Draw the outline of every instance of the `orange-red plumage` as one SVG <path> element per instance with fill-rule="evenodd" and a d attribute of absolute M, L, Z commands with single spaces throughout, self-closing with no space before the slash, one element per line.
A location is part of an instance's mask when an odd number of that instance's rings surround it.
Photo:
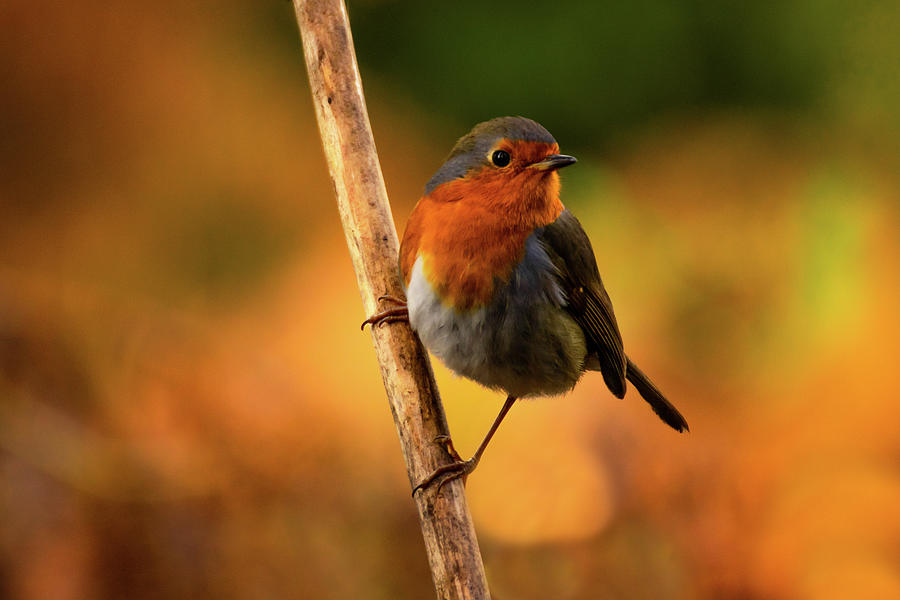
<path fill-rule="evenodd" d="M 504 282 L 521 259 L 525 248 L 525 240 L 535 229 L 553 223 L 564 209 L 559 199 L 559 178 L 557 173 L 547 173 L 527 167 L 548 155 L 558 153 L 558 145 L 538 142 L 504 140 L 498 147 L 517 157 L 517 162 L 506 169 L 486 169 L 439 186 L 420 200 L 407 225 L 401 250 L 401 268 L 404 279 L 408 285 L 413 264 L 419 256 L 423 257 L 426 276 L 446 303 L 461 311 L 485 305 L 491 300 L 496 282 Z"/>

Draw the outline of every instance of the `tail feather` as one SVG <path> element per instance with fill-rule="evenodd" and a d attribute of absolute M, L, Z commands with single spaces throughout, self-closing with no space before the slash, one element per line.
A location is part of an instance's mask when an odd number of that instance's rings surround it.
<path fill-rule="evenodd" d="M 634 386 L 646 402 L 648 402 L 655 413 L 667 424 L 679 432 L 690 431 L 687 422 L 675 406 L 669 402 L 647 376 L 628 357 L 627 362 L 626 377 Z"/>

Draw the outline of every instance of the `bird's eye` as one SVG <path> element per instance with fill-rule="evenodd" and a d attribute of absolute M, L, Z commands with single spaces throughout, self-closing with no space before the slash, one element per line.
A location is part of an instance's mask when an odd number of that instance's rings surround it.
<path fill-rule="evenodd" d="M 503 150 L 497 150 L 492 153 L 491 160 L 494 165 L 498 167 L 504 167 L 509 165 L 511 158 L 509 153 Z"/>

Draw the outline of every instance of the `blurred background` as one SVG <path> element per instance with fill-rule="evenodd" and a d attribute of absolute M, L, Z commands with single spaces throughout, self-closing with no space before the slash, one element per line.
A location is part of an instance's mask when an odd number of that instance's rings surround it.
<path fill-rule="evenodd" d="M 455 140 L 480 120 L 513 113 L 537 119 L 581 162 L 563 173 L 563 199 L 590 234 L 630 352 L 687 416 L 693 432 L 680 436 L 664 426 L 632 392 L 620 402 L 591 374 L 566 397 L 517 405 L 467 487 L 492 591 L 497 599 L 793 599 L 900 598 L 900 313 L 900 5 L 894 1 L 787 0 L 779 3 L 697 0 L 549 4 L 369 0 L 348 3 L 370 112 L 398 229 Z M 402 460 L 359 299 L 316 129 L 292 6 L 288 1 L 30 2 L 11 0 L 0 8 L 0 597 L 14 599 L 327 598 L 398 599 L 434 597 Z M 465 456 L 475 450 L 503 399 L 434 365 L 456 445 Z"/>

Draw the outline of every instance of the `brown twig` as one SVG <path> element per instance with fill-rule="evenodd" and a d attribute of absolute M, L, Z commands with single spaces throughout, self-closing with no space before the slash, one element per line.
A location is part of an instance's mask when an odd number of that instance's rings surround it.
<path fill-rule="evenodd" d="M 403 295 L 397 265 L 398 241 L 370 126 L 345 6 L 341 0 L 294 0 L 320 133 L 337 198 L 340 215 L 366 313 L 371 315 L 378 310 L 377 297 L 383 294 Z M 428 358 L 407 324 L 394 323 L 372 329 L 374 344 L 412 488 L 436 468 L 452 461 L 444 445 L 434 440 L 449 433 Z M 456 479 L 443 487 L 438 495 L 428 490 L 414 494 L 437 596 L 442 599 L 489 599 L 483 565 L 462 482 Z"/>

